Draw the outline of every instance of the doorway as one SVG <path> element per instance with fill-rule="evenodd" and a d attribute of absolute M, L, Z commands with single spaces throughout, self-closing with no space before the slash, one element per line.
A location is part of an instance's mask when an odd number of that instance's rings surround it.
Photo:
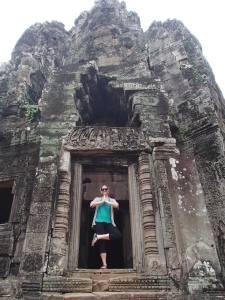
<path fill-rule="evenodd" d="M 14 196 L 12 192 L 13 182 L 14 181 L 7 181 L 5 182 L 0 182 L 0 224 L 4 224 L 8 222 L 9 222 L 10 215 Z"/>
<path fill-rule="evenodd" d="M 110 242 L 109 240 L 106 244 L 107 250 L 107 263 L 109 269 L 124 269 L 133 268 L 133 259 L 132 248 L 131 233 L 128 187 L 128 172 L 127 168 L 114 168 L 108 172 L 108 168 L 104 167 L 99 168 L 83 165 L 83 186 L 81 210 L 80 237 L 78 268 L 83 269 L 99 269 L 102 263 L 100 257 L 98 244 L 91 248 L 91 243 L 94 232 L 93 228 L 91 227 L 95 209 L 90 208 L 90 203 L 94 198 L 100 194 L 99 189 L 101 185 L 105 184 L 109 186 L 109 196 L 116 199 L 119 204 L 119 209 L 114 209 L 114 216 L 115 222 L 122 235 L 122 240 Z"/>

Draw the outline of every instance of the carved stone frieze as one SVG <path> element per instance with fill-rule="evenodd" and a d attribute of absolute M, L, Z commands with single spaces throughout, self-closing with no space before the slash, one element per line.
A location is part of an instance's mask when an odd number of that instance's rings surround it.
<path fill-rule="evenodd" d="M 45 292 L 54 292 L 63 293 L 65 292 L 70 293 L 74 293 L 79 292 L 88 293 L 92 292 L 92 279 L 84 278 L 68 278 L 67 276 L 66 280 L 62 277 L 58 277 L 50 276 L 52 277 L 48 277 L 44 278 L 43 282 L 43 286 L 42 290 Z"/>
<path fill-rule="evenodd" d="M 117 292 L 120 291 L 136 291 L 140 290 L 145 291 L 153 291 L 151 292 L 158 291 L 170 291 L 171 289 L 171 281 L 167 277 L 151 276 L 140 276 L 142 277 L 123 278 L 125 277 L 121 278 L 111 279 L 109 285 L 109 291 Z"/>
<path fill-rule="evenodd" d="M 142 131 L 136 128 L 122 127 L 74 127 L 68 135 L 66 140 L 65 147 L 66 149 L 85 150 L 99 150 L 103 149 L 110 150 L 124 150 L 131 151 L 144 149 L 149 147 L 147 143 L 146 139 Z"/>

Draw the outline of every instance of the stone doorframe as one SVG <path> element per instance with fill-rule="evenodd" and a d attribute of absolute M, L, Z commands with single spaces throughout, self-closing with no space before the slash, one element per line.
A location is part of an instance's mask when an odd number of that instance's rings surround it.
<path fill-rule="evenodd" d="M 151 155 L 153 139 L 146 139 L 142 131 L 136 128 L 83 127 L 75 127 L 70 132 L 66 138 L 63 145 L 60 158 L 58 177 L 58 195 L 55 210 L 55 217 L 50 250 L 48 275 L 65 275 L 75 271 L 78 267 L 80 224 L 82 189 L 82 163 L 76 162 L 74 166 L 75 170 L 74 184 L 71 188 L 71 155 L 82 155 L 89 156 L 95 153 L 101 153 L 107 156 L 114 153 L 134 154 L 137 158 L 137 163 L 127 165 L 128 171 L 128 179 L 132 242 L 133 254 L 133 269 L 138 273 L 143 273 L 151 275 L 164 275 L 167 273 L 163 242 L 163 237 L 159 210 L 157 209 L 156 200 L 153 191 L 152 177 L 154 172 L 152 155 Z M 71 193 L 73 196 L 76 201 L 72 201 Z"/>

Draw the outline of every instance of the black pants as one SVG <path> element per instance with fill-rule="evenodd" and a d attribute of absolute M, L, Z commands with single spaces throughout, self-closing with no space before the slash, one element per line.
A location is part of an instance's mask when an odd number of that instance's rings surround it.
<path fill-rule="evenodd" d="M 122 236 L 120 232 L 117 227 L 114 226 L 110 223 L 100 222 L 96 222 L 95 228 L 94 228 L 96 232 L 98 235 L 105 234 L 109 234 L 109 240 L 118 240 L 122 238 Z M 100 240 L 98 241 L 100 252 L 101 253 L 106 253 L 106 246 L 105 244 L 106 240 Z"/>

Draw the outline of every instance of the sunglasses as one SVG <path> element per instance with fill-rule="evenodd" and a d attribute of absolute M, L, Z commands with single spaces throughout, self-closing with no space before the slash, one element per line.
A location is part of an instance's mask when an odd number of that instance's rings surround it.
<path fill-rule="evenodd" d="M 101 191 L 107 191 L 109 189 L 107 188 L 102 188 Z"/>

